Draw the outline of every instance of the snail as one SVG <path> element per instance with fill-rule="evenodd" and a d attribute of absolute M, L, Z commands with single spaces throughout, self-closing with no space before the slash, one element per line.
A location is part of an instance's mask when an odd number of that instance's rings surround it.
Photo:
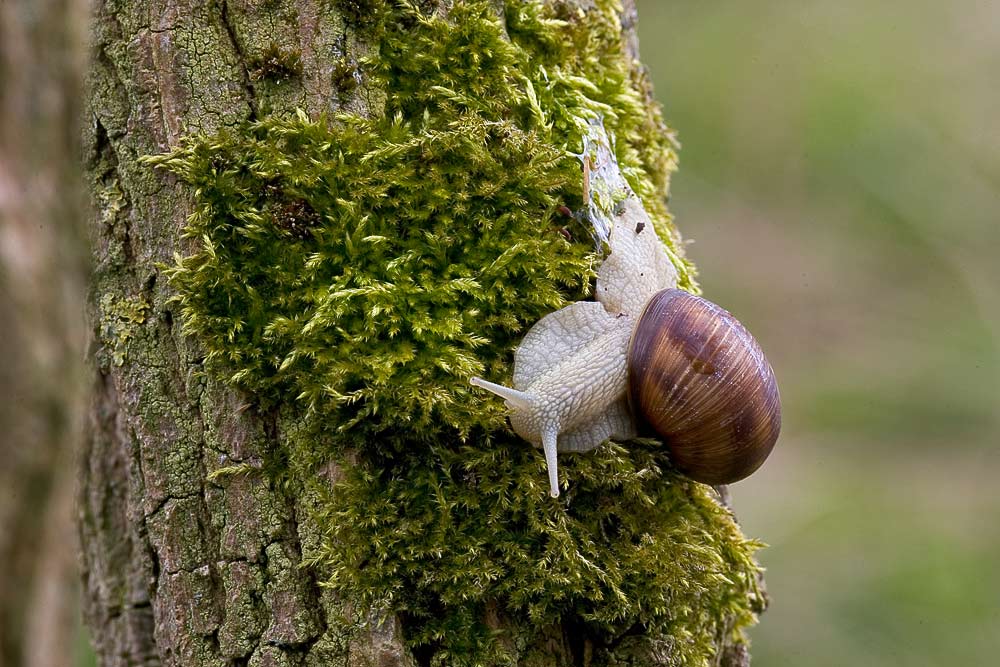
<path fill-rule="evenodd" d="M 650 430 L 663 441 L 676 468 L 695 481 L 721 485 L 743 479 L 757 469 L 772 450 L 780 429 L 780 401 L 773 372 L 754 337 L 731 314 L 709 301 L 676 288 L 679 276 L 639 199 L 623 179 L 602 126 L 592 122 L 583 157 L 589 216 L 599 241 L 606 241 L 611 251 L 597 271 L 595 301 L 580 301 L 542 317 L 527 333 L 514 354 L 513 389 L 474 376 L 470 382 L 505 399 L 513 431 L 544 451 L 552 498 L 559 495 L 557 456 L 558 451 L 588 451 L 609 439 L 628 440 Z"/>

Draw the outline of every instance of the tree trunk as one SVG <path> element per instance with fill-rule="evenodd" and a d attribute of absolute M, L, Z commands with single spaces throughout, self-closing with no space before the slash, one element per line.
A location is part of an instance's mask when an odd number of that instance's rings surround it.
<path fill-rule="evenodd" d="M 97 0 L 85 141 L 88 177 L 94 203 L 92 233 L 95 270 L 90 308 L 97 345 L 92 358 L 96 369 L 82 472 L 80 532 L 82 542 L 85 611 L 101 666 L 144 665 L 276 665 L 417 665 L 431 657 L 407 647 L 403 619 L 361 606 L 320 585 L 329 575 L 319 567 L 303 567 L 303 556 L 320 537 L 307 518 L 309 499 L 292 493 L 260 475 L 211 476 L 222 467 L 258 468 L 288 441 L 295 424 L 294 414 L 258 407 L 254 397 L 231 387 L 205 368 L 205 352 L 197 339 L 185 335 L 162 267 L 198 245 L 180 234 L 192 210 L 190 189 L 174 177 L 140 162 L 140 158 L 165 152 L 190 134 L 213 134 L 271 114 L 289 114 L 300 108 L 310 117 L 341 111 L 364 116 L 379 112 L 384 93 L 359 78 L 356 62 L 372 53 L 364 21 L 377 3 L 321 0 L 160 0 L 150 3 L 127 0 Z M 516 647 L 522 664 L 598 664 L 591 648 L 579 646 L 572 622 L 548 629 L 533 645 Z M 748 664 L 743 644 L 720 635 L 716 664 Z M 635 664 L 673 664 L 670 646 L 651 641 Z M 627 1 L 622 23 L 627 49 L 636 50 L 633 3 Z M 358 619 L 360 630 L 346 637 L 339 629 L 345 616 Z M 552 0 L 574 11 L 590 12 L 593 2 Z M 514 628 L 499 612 L 492 620 L 497 630 Z"/>

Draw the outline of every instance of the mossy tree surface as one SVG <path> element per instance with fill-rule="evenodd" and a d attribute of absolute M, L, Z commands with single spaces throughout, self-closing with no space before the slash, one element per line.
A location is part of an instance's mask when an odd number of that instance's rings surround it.
<path fill-rule="evenodd" d="M 509 378 L 512 349 L 533 321 L 570 301 L 586 298 L 599 254 L 583 224 L 559 211 L 583 205 L 578 153 L 585 123 L 599 116 L 614 139 L 619 163 L 677 257 L 683 252 L 664 205 L 674 148 L 632 55 L 631 13 L 614 2 L 509 1 L 287 3 L 273 1 L 189 8 L 170 2 L 150 12 L 110 2 L 100 6 L 92 90 L 91 176 L 97 204 L 95 310 L 100 376 L 84 490 L 83 537 L 91 623 L 105 664 L 131 664 L 153 656 L 168 664 L 696 665 L 746 662 L 744 632 L 762 606 L 753 549 L 710 489 L 675 476 L 657 443 L 611 444 L 561 462 L 569 491 L 556 502 L 546 496 L 543 458 L 505 429 L 502 404 L 469 390 L 470 375 Z M 695 289 L 687 262 L 677 259 L 684 286 Z"/>

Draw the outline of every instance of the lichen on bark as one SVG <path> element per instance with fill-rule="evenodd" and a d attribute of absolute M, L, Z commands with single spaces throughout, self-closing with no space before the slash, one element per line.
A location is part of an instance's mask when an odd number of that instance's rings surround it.
<path fill-rule="evenodd" d="M 466 379 L 476 373 L 504 380 L 516 342 L 537 318 L 587 294 L 598 255 L 585 228 L 559 210 L 581 208 L 580 152 L 585 123 L 600 116 L 614 138 L 618 161 L 677 260 L 683 287 L 696 288 L 664 202 L 675 148 L 631 53 L 618 3 L 458 0 L 447 3 L 336 3 L 343 16 L 301 11 L 298 32 L 316 36 L 331 24 L 347 31 L 329 62 L 285 35 L 293 21 L 283 14 L 255 30 L 248 6 L 223 6 L 216 28 L 232 47 L 212 57 L 234 65 L 224 90 L 246 100 L 246 113 L 187 133 L 170 127 L 168 153 L 120 166 L 106 153 L 93 170 L 106 191 L 121 178 L 125 192 L 109 215 L 112 227 L 130 220 L 157 165 L 179 177 L 194 204 L 183 228 L 187 241 L 166 270 L 169 286 L 152 273 L 106 280 L 107 304 L 149 303 L 149 311 L 121 344 L 122 373 L 109 368 L 138 448 L 122 453 L 141 469 L 141 546 L 148 536 L 154 575 L 154 617 L 168 618 L 172 586 L 197 598 L 175 651 L 200 665 L 213 655 L 260 664 L 364 664 L 364 660 L 457 665 L 542 664 L 712 664 L 738 644 L 762 605 L 753 550 L 712 490 L 675 475 L 657 443 L 610 444 L 562 463 L 572 489 L 558 504 L 546 497 L 542 457 L 506 430 L 502 405 L 471 393 Z M 319 69 L 330 80 L 350 102 L 335 112 L 319 103 L 307 84 Z M 174 434 L 169 454 L 155 450 L 164 433 Z M 190 338 L 179 336 L 172 319 L 176 308 Z M 106 255 L 128 266 L 136 250 Z M 193 81 L 207 77 L 203 64 L 193 68 Z M 308 576 L 292 575 L 304 560 Z M 213 28 L 193 27 L 187 39 Z"/>

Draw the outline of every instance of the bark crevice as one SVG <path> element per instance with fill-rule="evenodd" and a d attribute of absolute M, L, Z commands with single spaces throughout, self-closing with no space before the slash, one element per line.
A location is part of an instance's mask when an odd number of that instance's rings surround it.
<path fill-rule="evenodd" d="M 258 114 L 256 94 L 255 88 L 251 78 L 246 55 L 237 35 L 235 26 L 230 18 L 228 0 L 218 0 L 220 9 L 221 21 L 223 27 L 231 45 L 236 54 L 243 81 L 247 103 L 250 113 L 249 120 L 255 120 Z"/>

